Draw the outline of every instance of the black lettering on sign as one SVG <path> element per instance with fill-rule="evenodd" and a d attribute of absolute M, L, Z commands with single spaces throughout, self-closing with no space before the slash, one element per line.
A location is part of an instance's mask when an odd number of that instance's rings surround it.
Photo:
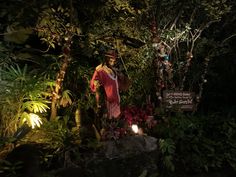
<path fill-rule="evenodd" d="M 182 91 L 173 91 L 167 90 L 163 92 L 163 97 L 164 105 L 167 109 L 176 108 L 186 111 L 192 111 L 194 108 L 194 102 L 195 94 L 194 92 Z"/>

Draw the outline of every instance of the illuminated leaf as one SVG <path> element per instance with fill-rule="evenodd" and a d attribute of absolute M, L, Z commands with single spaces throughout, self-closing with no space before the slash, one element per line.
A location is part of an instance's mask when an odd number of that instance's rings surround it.
<path fill-rule="evenodd" d="M 62 96 L 60 100 L 60 105 L 63 105 L 61 106 L 66 107 L 68 105 L 72 104 L 72 102 L 71 98 L 72 94 L 69 90 L 65 90 L 64 92 L 63 90 Z"/>
<path fill-rule="evenodd" d="M 48 105 L 40 101 L 28 101 L 24 103 L 23 102 L 22 108 L 23 110 L 27 110 L 31 112 L 38 113 L 36 112 L 44 113 L 42 112 L 47 112 L 47 109 L 49 109 Z"/>

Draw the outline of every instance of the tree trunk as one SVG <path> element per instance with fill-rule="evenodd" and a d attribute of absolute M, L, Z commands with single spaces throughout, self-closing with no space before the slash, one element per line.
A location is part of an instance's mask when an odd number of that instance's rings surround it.
<path fill-rule="evenodd" d="M 56 82 L 55 88 L 54 88 L 52 96 L 51 111 L 50 121 L 55 120 L 55 119 L 57 115 L 57 107 L 58 101 L 61 95 L 60 94 L 61 89 L 65 75 L 67 69 L 70 61 L 71 60 L 70 51 L 70 40 L 65 43 L 65 44 L 62 49 L 63 49 L 63 56 L 64 56 L 59 72 L 57 73 Z"/>

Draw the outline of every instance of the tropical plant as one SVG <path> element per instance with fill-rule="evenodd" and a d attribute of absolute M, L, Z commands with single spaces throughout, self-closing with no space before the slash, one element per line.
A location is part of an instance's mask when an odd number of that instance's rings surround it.
<path fill-rule="evenodd" d="M 168 139 L 159 139 L 159 143 L 161 155 L 162 163 L 163 168 L 167 168 L 166 169 L 171 171 L 175 171 L 174 157 L 175 151 L 176 146 L 175 145 L 174 141 L 172 139 L 166 138 Z"/>
<path fill-rule="evenodd" d="M 74 161 L 79 160 L 80 153 L 78 149 L 80 145 L 81 140 L 78 131 L 74 131 L 68 128 L 70 123 L 70 118 L 65 116 L 63 117 L 58 117 L 53 121 L 49 121 L 45 122 L 43 126 L 39 129 L 35 129 L 32 133 L 27 135 L 24 140 L 24 141 L 28 141 L 36 143 L 42 143 L 44 146 L 45 153 L 41 163 L 43 164 L 45 169 L 48 170 L 55 167 L 55 163 L 57 164 L 57 168 L 60 167 L 64 167 L 67 165 L 73 165 L 72 162 L 70 154 L 74 152 L 74 158 L 73 156 Z"/>
<path fill-rule="evenodd" d="M 22 70 L 19 65 L 12 65 L 1 70 L 2 77 L 2 81 L 0 82 L 1 86 L 1 105 L 0 103 L 1 109 L 1 135 L 12 135 L 16 130 L 18 128 L 26 122 L 33 128 L 36 126 L 40 126 L 41 122 L 41 118 L 45 117 L 48 107 L 49 102 L 48 97 L 51 94 L 47 92 L 48 85 L 48 81 L 41 80 L 34 75 L 30 75 L 27 70 L 27 65 L 25 65 Z"/>
<path fill-rule="evenodd" d="M 20 161 L 13 163 L 10 162 L 5 160 L 1 160 L 0 163 L 0 175 L 1 173 L 3 174 L 7 177 L 16 177 L 20 175 L 20 174 L 17 173 L 18 170 L 22 168 L 23 164 L 24 163 Z"/>
<path fill-rule="evenodd" d="M 191 118 L 188 116 L 182 114 L 168 118 L 168 123 L 162 124 L 158 124 L 156 128 L 158 132 L 158 138 L 160 138 L 160 150 L 162 151 L 163 157 L 167 156 L 167 161 L 163 163 L 172 168 L 171 166 L 175 167 L 176 170 L 184 170 L 188 172 L 198 172 L 207 171 L 210 169 L 216 170 L 228 165 L 235 169 L 235 144 L 234 140 L 235 135 L 235 131 L 232 130 L 235 125 L 235 120 L 231 118 L 223 118 L 222 115 L 217 115 L 215 114 L 207 116 L 192 116 Z M 168 148 L 172 149 L 169 152 Z"/>
<path fill-rule="evenodd" d="M 53 90 L 52 99 L 51 110 L 51 114 L 50 119 L 52 120 L 56 118 L 57 114 L 57 103 L 61 93 L 63 82 L 67 69 L 72 58 L 70 53 L 71 49 L 72 40 L 75 35 L 79 35 L 81 31 L 77 26 L 73 24 L 72 7 L 70 9 L 60 6 L 56 9 L 52 8 L 48 8 L 43 11 L 40 15 L 38 23 L 36 27 L 38 32 L 38 35 L 42 41 L 47 43 L 48 49 L 52 48 L 56 48 L 57 46 L 61 46 L 61 55 L 59 56 L 60 60 L 59 65 L 59 70 L 56 75 L 56 79 L 55 86 Z"/>

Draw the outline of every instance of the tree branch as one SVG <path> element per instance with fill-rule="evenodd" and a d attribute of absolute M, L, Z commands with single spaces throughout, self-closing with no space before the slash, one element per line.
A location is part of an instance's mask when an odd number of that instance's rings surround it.
<path fill-rule="evenodd" d="M 174 27 L 175 27 L 177 22 L 181 15 L 183 11 L 183 5 L 180 5 L 180 9 L 178 10 L 179 12 L 175 19 L 174 20 L 170 28 L 171 31 Z"/>
<path fill-rule="evenodd" d="M 223 40 L 222 43 L 223 44 L 230 39 L 236 36 L 236 34 L 232 34 L 232 35 Z"/>

